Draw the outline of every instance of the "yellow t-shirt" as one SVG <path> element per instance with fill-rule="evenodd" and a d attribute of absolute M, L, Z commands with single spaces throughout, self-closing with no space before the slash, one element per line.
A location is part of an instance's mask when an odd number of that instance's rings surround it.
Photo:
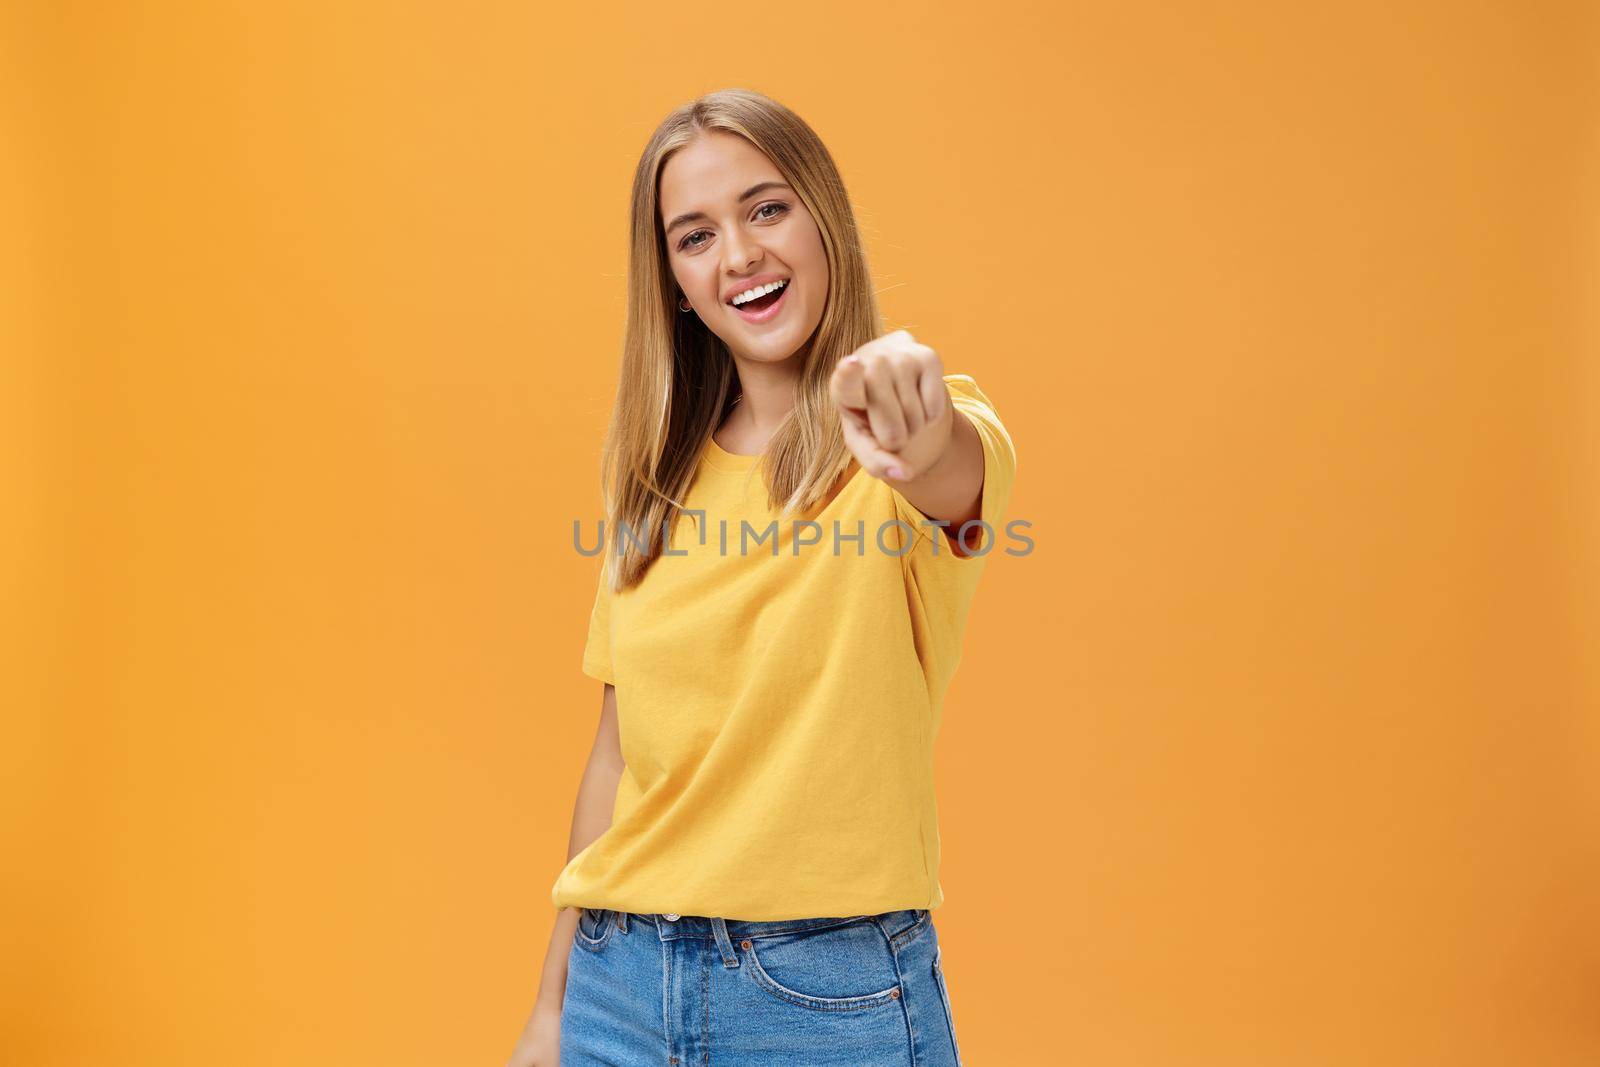
<path fill-rule="evenodd" d="M 567 863 L 551 890 L 554 905 L 763 921 L 864 914 L 941 905 L 940 847 L 933 775 L 933 746 L 978 579 L 989 557 L 1021 551 L 1003 527 L 1016 464 L 1012 441 L 990 402 L 968 374 L 946 374 L 955 410 L 971 418 L 982 440 L 985 469 L 981 517 L 988 526 L 974 556 L 955 555 L 949 537 L 897 491 L 852 461 L 835 496 L 782 522 L 767 504 L 757 457 L 731 454 L 711 440 L 703 453 L 667 547 L 635 588 L 615 594 L 599 583 L 581 665 L 585 674 L 615 685 L 623 761 L 611 827 Z"/>

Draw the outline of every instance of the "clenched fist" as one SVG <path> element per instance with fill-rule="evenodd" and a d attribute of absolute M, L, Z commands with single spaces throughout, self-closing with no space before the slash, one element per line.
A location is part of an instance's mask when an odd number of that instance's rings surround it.
<path fill-rule="evenodd" d="M 938 463 L 953 439 L 953 411 L 941 361 L 933 349 L 916 341 L 907 330 L 899 330 L 874 339 L 840 361 L 830 379 L 830 394 L 841 411 L 844 442 L 863 468 L 880 479 L 902 481 L 914 480 Z"/>

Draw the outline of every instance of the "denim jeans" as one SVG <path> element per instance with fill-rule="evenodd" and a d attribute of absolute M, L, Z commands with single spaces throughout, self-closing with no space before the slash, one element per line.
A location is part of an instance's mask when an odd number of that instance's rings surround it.
<path fill-rule="evenodd" d="M 910 909 L 867 915 L 758 922 L 707 917 L 581 909 L 571 951 L 561 1021 L 561 1067 L 660 1065 L 664 1067 L 769 1067 L 776 1064 L 812 1067 L 960 1067 L 959 1051 L 936 930 L 928 910 Z"/>

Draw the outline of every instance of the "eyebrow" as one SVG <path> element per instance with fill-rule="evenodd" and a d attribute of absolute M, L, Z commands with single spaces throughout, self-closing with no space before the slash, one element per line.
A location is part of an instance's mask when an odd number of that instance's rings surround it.
<path fill-rule="evenodd" d="M 793 189 L 784 182 L 773 180 L 766 180 L 751 187 L 738 197 L 737 201 L 741 203 L 771 188 Z M 709 216 L 702 212 L 697 211 L 679 215 L 668 224 L 664 232 L 669 234 L 679 226 L 690 222 L 701 221 L 710 221 Z"/>

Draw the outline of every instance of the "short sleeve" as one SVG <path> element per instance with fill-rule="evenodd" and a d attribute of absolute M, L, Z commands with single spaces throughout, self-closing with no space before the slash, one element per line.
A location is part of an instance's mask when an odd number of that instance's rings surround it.
<path fill-rule="evenodd" d="M 610 608 L 611 592 L 606 583 L 603 568 L 598 582 L 589 621 L 588 632 L 582 658 L 582 673 L 608 684 L 615 684 L 611 653 Z"/>
<path fill-rule="evenodd" d="M 984 473 L 979 517 L 986 526 L 968 534 L 975 554 L 963 556 L 956 552 L 949 540 L 958 531 L 953 527 L 939 528 L 898 492 L 893 493 L 901 517 L 920 533 L 911 554 L 923 568 L 960 572 L 977 569 L 985 559 L 1000 549 L 1001 535 L 1015 477 L 1017 461 L 1013 442 L 994 405 L 969 374 L 945 374 L 944 378 L 955 412 L 969 418 L 977 431 L 983 451 Z"/>

